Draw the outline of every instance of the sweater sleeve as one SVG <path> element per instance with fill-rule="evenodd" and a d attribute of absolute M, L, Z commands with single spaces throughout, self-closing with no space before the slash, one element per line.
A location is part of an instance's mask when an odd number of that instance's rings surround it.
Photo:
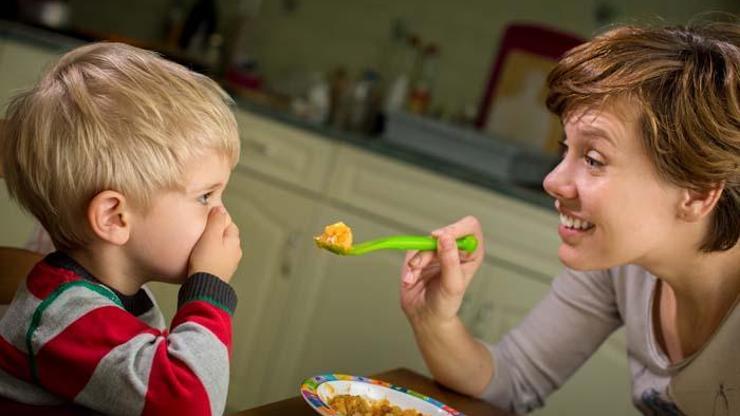
<path fill-rule="evenodd" d="M 522 322 L 495 345 L 486 344 L 494 360 L 494 376 L 482 394 L 481 398 L 517 414 L 526 413 L 544 405 L 545 398 L 559 387 L 591 356 L 611 333 L 623 324 L 617 307 L 613 279 L 607 271 L 591 272 L 580 272 L 567 269 L 553 281 L 550 292 L 528 315 Z"/>
<path fill-rule="evenodd" d="M 95 410 L 108 414 L 222 414 L 225 407 L 229 376 L 229 361 L 232 331 L 230 319 L 237 301 L 233 289 L 215 276 L 201 273 L 189 277 L 180 289 L 179 305 L 169 332 L 152 327 L 123 309 L 116 295 L 103 286 L 91 282 L 77 281 L 60 287 L 41 303 L 34 314 L 27 338 L 32 377 L 34 381 L 53 393 Z"/>

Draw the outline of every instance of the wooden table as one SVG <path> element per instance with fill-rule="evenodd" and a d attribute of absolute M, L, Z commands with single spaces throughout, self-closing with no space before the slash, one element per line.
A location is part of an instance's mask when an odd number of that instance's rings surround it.
<path fill-rule="evenodd" d="M 458 410 L 468 416 L 507 416 L 507 413 L 483 401 L 456 393 L 438 384 L 429 378 L 404 368 L 399 368 L 371 376 L 373 378 L 408 388 L 438 400 Z M 254 408 L 241 411 L 232 416 L 316 416 L 317 414 L 304 400 L 301 396 L 291 398 Z"/>

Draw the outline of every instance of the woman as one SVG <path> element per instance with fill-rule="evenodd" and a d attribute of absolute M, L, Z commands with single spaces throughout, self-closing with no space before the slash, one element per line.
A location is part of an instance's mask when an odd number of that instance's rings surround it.
<path fill-rule="evenodd" d="M 635 407 L 647 414 L 740 414 L 740 243 L 740 24 L 718 23 L 686 28 L 617 27 L 568 52 L 549 76 L 548 107 L 564 121 L 563 160 L 543 181 L 561 216 L 559 257 L 567 269 L 553 281 L 550 293 L 530 313 L 524 321 L 494 346 L 472 338 L 457 315 L 466 288 L 483 260 L 483 246 L 470 256 L 460 256 L 453 239 L 473 233 L 482 241 L 481 227 L 472 216 L 431 233 L 439 239 L 438 252 L 408 253 L 402 272 L 401 296 L 403 310 L 411 323 L 422 355 L 435 378 L 449 387 L 521 414 L 543 405 L 546 396 L 561 385 L 615 329 L 625 325 Z"/>

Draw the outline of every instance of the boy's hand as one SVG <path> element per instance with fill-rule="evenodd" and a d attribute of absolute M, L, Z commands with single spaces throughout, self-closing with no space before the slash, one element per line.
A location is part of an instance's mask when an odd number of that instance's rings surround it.
<path fill-rule="evenodd" d="M 240 261 L 242 254 L 238 227 L 233 222 L 223 206 L 211 208 L 205 230 L 193 248 L 190 258 L 188 276 L 198 272 L 206 272 L 214 275 L 228 283 L 231 279 Z"/>

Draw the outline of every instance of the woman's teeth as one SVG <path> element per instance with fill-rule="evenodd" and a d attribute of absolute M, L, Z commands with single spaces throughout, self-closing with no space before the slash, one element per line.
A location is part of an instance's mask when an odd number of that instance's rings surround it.
<path fill-rule="evenodd" d="M 560 216 L 560 221 L 562 225 L 568 228 L 575 229 L 583 230 L 587 230 L 593 227 L 594 225 L 587 221 L 571 217 L 561 213 Z"/>

